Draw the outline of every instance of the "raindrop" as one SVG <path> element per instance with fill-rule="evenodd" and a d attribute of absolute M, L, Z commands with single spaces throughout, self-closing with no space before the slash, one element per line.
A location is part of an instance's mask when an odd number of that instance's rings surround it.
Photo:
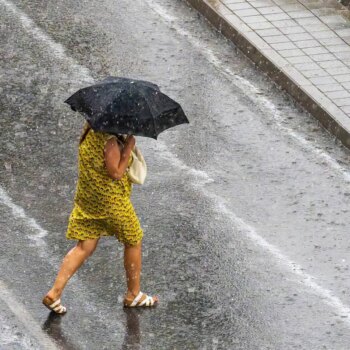
<path fill-rule="evenodd" d="M 11 172 L 12 171 L 12 167 L 11 163 L 7 162 L 5 162 L 4 165 L 6 170 Z"/>

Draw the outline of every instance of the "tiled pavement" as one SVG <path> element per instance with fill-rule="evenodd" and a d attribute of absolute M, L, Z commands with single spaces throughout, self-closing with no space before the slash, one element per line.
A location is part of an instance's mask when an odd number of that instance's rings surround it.
<path fill-rule="evenodd" d="M 278 83 L 289 92 L 314 115 L 332 132 L 340 138 L 344 144 L 350 147 L 350 11 L 335 0 L 187 0 L 190 4 L 201 12 L 217 27 Z"/>

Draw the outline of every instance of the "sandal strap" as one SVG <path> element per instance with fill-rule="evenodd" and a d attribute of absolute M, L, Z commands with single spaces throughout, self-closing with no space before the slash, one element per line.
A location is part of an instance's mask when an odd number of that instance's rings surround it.
<path fill-rule="evenodd" d="M 130 305 L 132 307 L 136 306 L 138 302 L 139 302 L 142 297 L 144 293 L 140 291 L 139 294 L 138 294 Z"/>
<path fill-rule="evenodd" d="M 146 295 L 148 296 L 138 305 L 143 306 L 152 306 L 154 303 L 154 299 L 150 296 Z"/>
<path fill-rule="evenodd" d="M 50 301 L 50 302 L 53 301 L 49 298 L 47 296 L 44 300 L 44 304 L 51 310 L 59 314 L 67 312 L 66 311 L 66 307 L 62 306 L 61 304 L 61 300 L 60 298 L 50 304 L 47 302 Z"/>
<path fill-rule="evenodd" d="M 60 298 L 58 299 L 50 305 L 49 306 L 54 309 L 55 307 L 59 306 L 60 302 L 61 304 L 61 299 Z"/>
<path fill-rule="evenodd" d="M 65 311 L 65 309 L 61 304 L 59 305 L 52 310 L 56 311 L 54 312 L 61 313 Z"/>

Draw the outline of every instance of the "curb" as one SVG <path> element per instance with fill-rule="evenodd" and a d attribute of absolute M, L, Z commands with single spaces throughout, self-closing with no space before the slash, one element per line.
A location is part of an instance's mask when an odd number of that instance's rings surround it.
<path fill-rule="evenodd" d="M 331 133 L 335 136 L 348 148 L 350 148 L 350 121 L 343 117 L 342 115 L 336 116 L 336 110 L 333 115 L 323 107 L 320 101 L 315 100 L 311 95 L 300 86 L 289 76 L 274 63 L 249 40 L 248 35 L 238 29 L 240 25 L 238 22 L 236 27 L 228 21 L 209 4 L 210 0 L 185 0 L 189 5 L 200 13 L 217 29 L 227 38 L 233 42 L 245 55 L 253 61 L 258 68 L 266 74 L 283 89 L 289 93 L 296 101 L 316 118 Z"/>

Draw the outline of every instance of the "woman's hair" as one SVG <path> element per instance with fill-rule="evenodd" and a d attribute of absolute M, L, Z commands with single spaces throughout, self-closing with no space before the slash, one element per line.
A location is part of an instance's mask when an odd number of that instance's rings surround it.
<path fill-rule="evenodd" d="M 79 145 L 84 141 L 87 135 L 92 128 L 88 122 L 86 122 L 84 126 L 83 131 L 80 138 Z M 116 134 L 117 139 L 123 143 L 124 145 L 125 140 L 125 136 L 122 134 Z"/>
<path fill-rule="evenodd" d="M 81 135 L 79 144 L 81 144 L 85 139 L 88 133 L 91 129 L 91 127 L 89 123 L 87 121 L 84 126 L 83 131 Z"/>

